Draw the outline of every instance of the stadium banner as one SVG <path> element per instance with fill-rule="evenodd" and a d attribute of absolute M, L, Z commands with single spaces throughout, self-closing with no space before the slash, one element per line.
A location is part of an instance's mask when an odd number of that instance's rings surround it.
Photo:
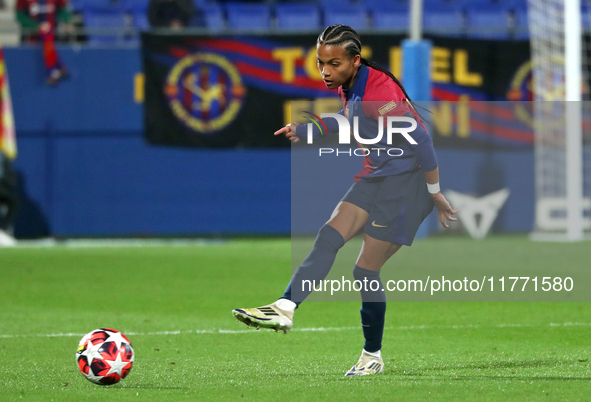
<path fill-rule="evenodd" d="M 584 263 L 545 265 L 534 259 L 526 261 L 482 260 L 469 238 L 483 239 L 495 232 L 495 225 L 505 228 L 512 222 L 536 211 L 536 229 L 548 232 L 565 230 L 567 225 L 566 180 L 554 185 L 534 200 L 534 182 L 526 169 L 533 169 L 533 159 L 523 160 L 523 153 L 517 150 L 478 153 L 473 150 L 455 150 L 454 155 L 446 155 L 448 149 L 436 149 L 433 156 L 429 137 L 411 106 L 402 101 L 349 101 L 342 110 L 327 111 L 326 105 L 294 101 L 291 109 L 303 111 L 293 116 L 297 138 L 291 140 L 291 274 L 308 271 L 305 283 L 291 283 L 292 301 L 359 301 L 359 289 L 354 283 L 352 271 L 356 261 L 370 261 L 358 257 L 364 241 L 397 243 L 407 246 L 386 263 L 380 274 L 389 301 L 588 301 L 591 288 L 591 274 Z M 472 254 L 473 266 L 459 268 L 452 259 L 437 265 L 427 264 L 423 258 L 432 243 L 419 240 L 418 228 L 434 211 L 434 199 L 443 196 L 457 212 L 457 221 L 448 221 L 445 229 L 437 218 L 430 230 L 456 236 L 458 256 Z M 339 232 L 349 230 L 352 240 L 341 246 L 331 270 L 322 257 L 306 257 L 322 240 L 334 247 L 338 242 L 321 229 L 334 214 L 341 201 L 355 205 L 369 213 L 356 228 L 352 209 L 339 208 Z M 554 112 L 555 120 L 548 125 L 558 133 L 554 140 L 536 148 L 558 171 L 566 166 L 566 158 L 558 152 L 565 137 L 559 134 L 567 119 L 565 102 L 535 102 Z M 534 102 L 478 102 L 466 107 L 472 110 L 495 110 L 487 124 L 515 130 L 525 129 L 526 123 L 496 112 L 518 106 L 531 111 Z M 585 179 L 582 223 L 586 231 L 591 229 L 591 181 Z M 430 196 L 425 173 L 440 167 L 441 194 Z M 586 130 L 583 160 L 591 161 L 591 138 Z M 587 101 L 582 107 L 586 114 L 591 108 Z M 309 110 L 326 110 L 317 116 Z M 317 239 L 308 235 L 313 229 L 318 235 Z M 356 83 L 352 91 L 361 91 Z M 376 250 L 367 244 L 364 250 Z M 341 222 L 351 222 L 351 226 L 344 226 Z"/>
<path fill-rule="evenodd" d="M 207 147 L 284 147 L 287 143 L 273 136 L 273 132 L 291 121 L 291 101 L 327 101 L 313 103 L 321 108 L 340 103 L 336 91 L 325 88 L 316 65 L 315 34 L 200 36 L 176 34 L 167 35 L 146 32 L 142 34 L 142 56 L 145 81 L 144 126 L 148 143 L 165 145 Z M 533 143 L 532 111 L 523 109 L 521 103 L 504 102 L 500 107 L 489 101 L 532 101 L 529 41 L 497 41 L 432 37 L 432 59 L 433 103 L 425 106 L 431 111 L 421 114 L 432 122 L 429 129 L 437 147 L 485 149 L 507 149 L 531 147 Z M 365 34 L 362 38 L 363 47 L 362 56 L 377 62 L 404 80 L 402 65 L 401 35 Z M 510 121 L 527 123 L 518 129 L 503 126 Z M 496 126 L 489 123 L 497 116 L 505 117 Z M 316 114 L 321 110 L 309 110 Z"/>

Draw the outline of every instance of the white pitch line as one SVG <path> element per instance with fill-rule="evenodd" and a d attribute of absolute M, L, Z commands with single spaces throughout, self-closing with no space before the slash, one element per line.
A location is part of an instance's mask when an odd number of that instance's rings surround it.
<path fill-rule="evenodd" d="M 566 323 L 551 323 L 543 325 L 509 324 L 499 324 L 490 326 L 482 325 L 456 325 L 446 326 L 428 325 L 386 327 L 385 330 L 414 330 L 437 329 L 475 329 L 498 328 L 521 328 L 544 327 L 590 327 L 591 323 L 576 323 L 568 322 Z M 239 330 L 218 329 L 208 330 L 163 331 L 149 332 L 124 332 L 129 336 L 153 336 L 191 334 L 234 334 L 255 333 L 266 332 L 264 331 L 257 331 L 253 328 L 249 329 Z M 87 334 L 82 333 L 53 333 L 51 334 L 0 334 L 0 339 L 41 337 L 42 338 L 65 337 L 81 337 Z M 329 332 L 358 330 L 361 328 L 356 326 L 354 327 L 323 327 L 297 328 L 290 331 L 294 332 Z"/>
<path fill-rule="evenodd" d="M 202 239 L 204 238 L 186 239 L 137 239 L 133 238 L 111 239 L 75 239 L 59 240 L 48 238 L 50 239 L 32 240 L 19 240 L 14 248 L 56 248 L 60 247 L 65 248 L 103 248 L 126 247 L 150 247 L 171 246 L 175 247 L 192 246 L 207 246 L 228 244 L 228 240 L 222 239 Z"/>

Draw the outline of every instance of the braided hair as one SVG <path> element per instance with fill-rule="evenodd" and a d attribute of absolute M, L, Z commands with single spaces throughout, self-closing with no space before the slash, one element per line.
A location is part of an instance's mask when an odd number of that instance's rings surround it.
<path fill-rule="evenodd" d="M 353 58 L 357 55 L 361 55 L 361 43 L 359 35 L 355 30 L 348 26 L 339 24 L 335 24 L 327 27 L 318 37 L 317 43 L 321 45 L 332 45 L 343 46 L 349 58 Z M 401 82 L 389 71 L 378 64 L 361 57 L 361 63 L 362 63 L 389 76 L 400 88 L 407 100 L 416 110 L 416 106 L 410 98 Z"/>

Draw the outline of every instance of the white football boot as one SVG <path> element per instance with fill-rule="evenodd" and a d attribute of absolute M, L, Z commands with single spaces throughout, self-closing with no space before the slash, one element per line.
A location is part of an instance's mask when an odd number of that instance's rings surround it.
<path fill-rule="evenodd" d="M 363 349 L 361 356 L 358 361 L 344 376 L 356 376 L 378 374 L 382 373 L 384 368 L 384 364 L 381 355 L 379 351 L 375 353 L 370 354 Z"/>
<path fill-rule="evenodd" d="M 281 330 L 285 333 L 293 327 L 293 318 L 296 304 L 286 299 L 281 299 L 272 304 L 256 308 L 242 309 L 235 309 L 231 312 L 237 320 L 244 323 L 249 326 L 254 326 L 257 330 L 260 328 L 269 328 L 277 331 Z"/>

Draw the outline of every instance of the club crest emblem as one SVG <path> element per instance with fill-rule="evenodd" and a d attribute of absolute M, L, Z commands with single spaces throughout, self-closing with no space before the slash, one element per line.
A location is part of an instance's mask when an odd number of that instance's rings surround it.
<path fill-rule="evenodd" d="M 208 53 L 198 53 L 184 57 L 171 69 L 166 81 L 164 91 L 174 115 L 188 127 L 201 134 L 210 134 L 221 130 L 234 120 L 238 113 L 245 95 L 245 88 L 237 68 L 225 58 L 219 55 Z"/>

